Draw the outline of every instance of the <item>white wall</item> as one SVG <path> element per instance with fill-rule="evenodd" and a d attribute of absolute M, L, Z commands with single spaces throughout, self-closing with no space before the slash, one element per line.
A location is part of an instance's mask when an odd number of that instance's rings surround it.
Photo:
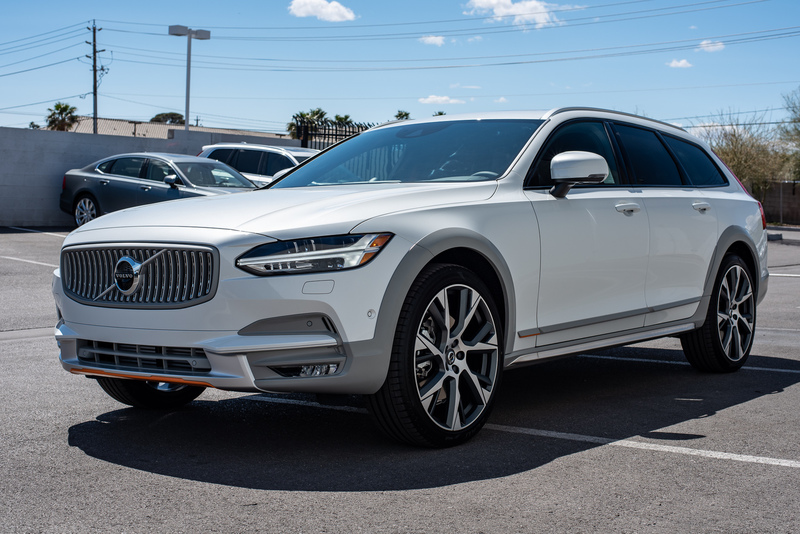
<path fill-rule="evenodd" d="M 64 174 L 70 169 L 83 167 L 97 160 L 116 154 L 130 152 L 163 152 L 194 155 L 200 152 L 204 145 L 220 142 L 236 142 L 241 141 L 264 144 L 299 146 L 299 141 L 282 138 L 246 137 L 215 133 L 174 130 L 174 139 L 140 138 L 0 127 L 0 226 L 75 226 L 72 217 L 59 209 L 59 198 Z"/>

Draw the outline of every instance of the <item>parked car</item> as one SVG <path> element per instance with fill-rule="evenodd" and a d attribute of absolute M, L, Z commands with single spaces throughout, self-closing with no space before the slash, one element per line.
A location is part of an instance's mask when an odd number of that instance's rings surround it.
<path fill-rule="evenodd" d="M 295 147 L 284 147 L 243 143 L 221 143 L 213 145 L 204 146 L 199 156 L 214 159 L 227 164 L 237 170 L 259 186 L 264 186 L 271 182 L 275 174 L 282 170 L 296 166 L 319 152 L 319 150 Z"/>
<path fill-rule="evenodd" d="M 60 200 L 60 209 L 74 216 L 75 223 L 80 226 L 104 214 L 133 206 L 183 198 L 231 193 L 254 189 L 255 185 L 235 170 L 224 164 L 193 156 L 152 153 L 130 153 L 105 158 L 80 169 L 74 169 L 67 172 L 63 179 Z"/>
<path fill-rule="evenodd" d="M 767 290 L 767 237 L 763 210 L 706 144 L 676 126 L 622 113 L 582 108 L 566 108 L 549 111 L 438 117 L 383 125 L 353 137 L 289 172 L 270 187 L 253 193 L 185 201 L 113 214 L 77 229 L 66 238 L 52 288 L 60 318 L 55 332 L 64 369 L 95 378 L 107 393 L 122 403 L 143 408 L 172 408 L 192 401 L 207 387 L 239 391 L 365 395 L 379 427 L 397 440 L 436 448 L 469 440 L 486 422 L 506 370 L 562 356 L 668 336 L 679 336 L 688 361 L 700 371 L 733 372 L 746 362 L 754 337 L 756 310 Z"/>

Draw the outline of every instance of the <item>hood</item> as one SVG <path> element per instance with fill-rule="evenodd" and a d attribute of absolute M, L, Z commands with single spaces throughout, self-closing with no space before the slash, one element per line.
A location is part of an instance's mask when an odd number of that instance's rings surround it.
<path fill-rule="evenodd" d="M 112 228 L 151 227 L 187 227 L 235 230 L 284 239 L 320 235 L 334 235 L 348 233 L 357 225 L 371 218 L 390 213 L 416 210 L 444 205 L 477 202 L 490 198 L 498 187 L 495 181 L 458 184 L 365 184 L 258 190 L 239 194 L 211 196 L 146 205 L 108 214 L 78 228 L 75 232 Z"/>

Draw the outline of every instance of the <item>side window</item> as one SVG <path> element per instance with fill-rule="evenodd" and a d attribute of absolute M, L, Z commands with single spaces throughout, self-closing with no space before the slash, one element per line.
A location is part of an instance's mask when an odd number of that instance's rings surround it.
<path fill-rule="evenodd" d="M 280 154 L 270 153 L 268 162 L 266 166 L 266 175 L 272 176 L 282 169 L 293 167 L 294 163 L 288 158 Z"/>
<path fill-rule="evenodd" d="M 620 180 L 613 149 L 603 122 L 572 122 L 563 126 L 556 131 L 543 147 L 526 182 L 527 186 L 553 186 L 550 170 L 550 164 L 554 156 L 563 152 L 572 151 L 583 151 L 597 154 L 605 158 L 610 172 L 604 184 L 619 184 Z"/>
<path fill-rule="evenodd" d="M 145 179 L 161 182 L 163 182 L 165 177 L 171 174 L 176 174 L 174 170 L 166 163 L 158 160 L 150 159 L 149 161 Z"/>
<path fill-rule="evenodd" d="M 112 167 L 116 160 L 110 160 L 105 162 L 104 162 L 97 166 L 97 170 L 98 170 L 106 174 L 110 173 Z"/>
<path fill-rule="evenodd" d="M 211 152 L 208 157 L 224 163 L 228 163 L 232 153 L 234 152 L 234 149 L 216 149 Z"/>
<path fill-rule="evenodd" d="M 259 160 L 260 162 L 262 152 L 257 150 L 238 149 L 235 155 L 235 162 L 231 165 L 240 172 L 258 174 L 259 172 Z"/>
<path fill-rule="evenodd" d="M 632 168 L 631 178 L 633 183 L 639 185 L 670 186 L 678 186 L 683 185 L 677 166 L 667 150 L 659 139 L 655 132 L 635 127 L 616 124 L 614 126 L 619 135 L 624 150 Z"/>
<path fill-rule="evenodd" d="M 116 160 L 111 168 L 110 173 L 118 175 L 133 178 L 139 178 L 142 167 L 145 161 L 145 158 L 132 157 L 134 158 L 121 158 Z"/>
<path fill-rule="evenodd" d="M 705 186 L 726 185 L 727 181 L 724 176 L 705 151 L 701 148 L 688 142 L 668 136 L 664 136 L 665 141 L 681 163 L 688 176 L 691 183 L 698 186 Z"/>

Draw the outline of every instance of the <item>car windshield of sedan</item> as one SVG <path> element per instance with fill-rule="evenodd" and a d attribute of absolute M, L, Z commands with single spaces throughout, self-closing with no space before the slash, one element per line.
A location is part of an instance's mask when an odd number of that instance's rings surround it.
<path fill-rule="evenodd" d="M 539 120 L 507 120 L 483 119 L 403 124 L 370 130 L 347 140 L 287 175 L 271 187 L 277 188 L 372 183 L 457 182 L 493 180 L 503 175 L 543 121 Z"/>
<path fill-rule="evenodd" d="M 243 176 L 226 165 L 210 160 L 206 162 L 177 162 L 176 164 L 179 169 L 192 185 L 203 187 L 212 187 L 245 188 L 251 189 L 255 187 L 253 183 Z"/>

